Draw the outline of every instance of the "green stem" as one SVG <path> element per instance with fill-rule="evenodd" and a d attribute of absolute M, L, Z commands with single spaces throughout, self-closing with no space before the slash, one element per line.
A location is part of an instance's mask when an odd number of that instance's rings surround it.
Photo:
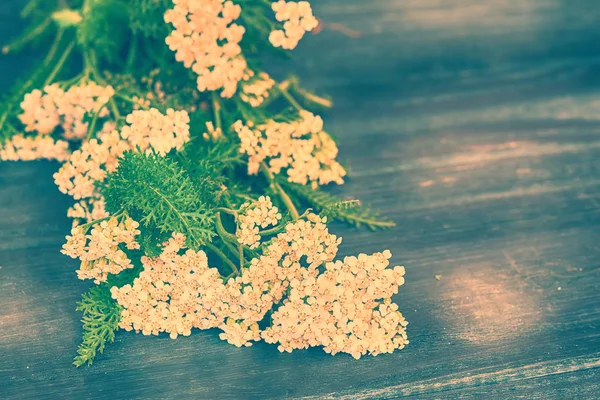
<path fill-rule="evenodd" d="M 114 218 L 118 218 L 126 212 L 123 210 L 121 210 L 115 214 L 92 221 L 82 225 L 79 225 L 82 229 L 87 230 L 89 227 L 97 224 L 110 219 L 114 217 Z"/>
<path fill-rule="evenodd" d="M 245 262 L 244 259 L 244 246 L 241 244 L 240 243 L 238 247 L 239 249 L 239 254 L 240 270 L 243 270 Z"/>
<path fill-rule="evenodd" d="M 270 229 L 261 231 L 259 233 L 260 236 L 269 236 L 277 234 L 285 230 L 285 225 L 281 224 L 283 225 L 280 225 Z"/>
<path fill-rule="evenodd" d="M 214 116 L 217 132 L 223 133 L 221 116 L 220 112 L 221 108 L 221 105 L 217 96 L 216 92 L 213 91 L 211 94 L 212 97 L 213 109 Z"/>
<path fill-rule="evenodd" d="M 223 212 L 233 216 L 236 216 L 237 218 L 238 213 L 237 211 L 227 208 L 219 207 L 215 209 L 215 210 L 219 212 Z"/>
<path fill-rule="evenodd" d="M 90 123 L 86 137 L 85 141 L 89 141 L 91 138 L 95 129 L 98 118 L 98 116 L 103 107 L 99 110 L 99 111 L 94 114 Z"/>
<path fill-rule="evenodd" d="M 43 86 L 46 86 L 50 84 L 63 67 L 66 61 L 71 53 L 73 49 L 75 44 L 75 40 L 73 40 L 65 50 L 63 54 L 45 81 Z"/>
<path fill-rule="evenodd" d="M 112 113 L 114 114 L 115 118 L 115 119 L 120 120 L 122 117 L 119 111 L 116 102 L 113 100 L 115 99 L 111 97 L 111 98 L 108 103 Z"/>
<path fill-rule="evenodd" d="M 297 94 L 302 97 L 306 100 L 319 105 L 326 108 L 331 108 L 333 104 L 331 100 L 321 96 L 319 96 L 304 89 L 299 86 L 298 77 L 293 77 L 286 81 L 282 82 L 280 85 L 287 89 L 288 86 Z"/>
<path fill-rule="evenodd" d="M 300 214 L 294 205 L 293 202 L 289 196 L 281 186 L 275 179 L 274 175 L 270 172 L 266 164 L 263 161 L 261 164 L 261 169 L 269 181 L 271 187 L 278 195 L 292 216 L 293 219 L 296 220 L 300 218 Z"/>
<path fill-rule="evenodd" d="M 137 52 L 137 43 L 138 45 L 137 35 L 134 35 L 131 37 L 131 41 L 129 49 L 126 63 L 126 67 L 125 67 L 127 71 L 131 71 L 133 67 L 135 60 Z"/>
<path fill-rule="evenodd" d="M 217 247 L 211 243 L 207 243 L 207 247 L 214 253 L 221 258 L 223 262 L 229 266 L 232 271 L 233 272 L 238 275 L 239 275 L 239 271 L 235 264 Z"/>
<path fill-rule="evenodd" d="M 6 54 L 12 50 L 16 48 L 22 47 L 36 38 L 44 32 L 51 22 L 51 18 L 49 17 L 42 22 L 37 26 L 23 36 L 17 39 L 11 43 L 7 45 L 2 48 L 2 53 Z"/>
<path fill-rule="evenodd" d="M 44 65 L 48 65 L 53 58 L 57 50 L 61 40 L 64 32 L 64 28 L 59 28 L 56 35 L 53 43 L 45 59 L 44 60 Z"/>
<path fill-rule="evenodd" d="M 288 90 L 281 84 L 276 85 L 276 86 L 280 93 L 289 101 L 291 105 L 299 111 L 305 111 L 304 109 L 297 101 L 288 91 Z"/>
<path fill-rule="evenodd" d="M 143 104 L 128 96 L 123 95 L 119 93 L 115 93 L 115 97 L 117 97 L 123 100 L 132 104 L 137 105 L 142 108 L 146 110 L 148 110 L 148 107 L 147 107 Z"/>
<path fill-rule="evenodd" d="M 222 222 L 220 212 L 217 212 L 216 224 L 216 228 L 217 232 L 225 242 L 226 239 L 228 242 L 238 243 L 237 237 L 226 230 Z"/>
<path fill-rule="evenodd" d="M 223 242 L 224 244 L 234 257 L 236 257 L 236 259 L 239 259 L 239 253 L 237 248 L 231 243 L 227 241 L 223 240 Z"/>
<path fill-rule="evenodd" d="M 37 7 L 39 2 L 39 0 L 30 0 L 23 8 L 20 14 L 21 18 L 25 18 L 29 16 L 33 10 L 34 11 Z"/>

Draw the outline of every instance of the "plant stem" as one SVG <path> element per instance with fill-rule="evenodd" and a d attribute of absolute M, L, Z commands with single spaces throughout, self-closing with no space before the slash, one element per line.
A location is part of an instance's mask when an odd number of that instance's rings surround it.
<path fill-rule="evenodd" d="M 45 82 L 43 86 L 46 86 L 50 84 L 63 67 L 70 54 L 72 51 L 75 44 L 75 40 L 73 40 L 65 50 L 63 54 L 52 71 L 51 72 Z"/>
<path fill-rule="evenodd" d="M 213 110 L 216 127 L 216 133 L 214 138 L 218 137 L 218 135 L 223 135 L 222 124 L 220 109 L 221 111 L 221 105 L 218 98 L 216 93 L 213 91 L 211 94 L 212 98 Z"/>
<path fill-rule="evenodd" d="M 215 210 L 219 212 L 223 212 L 233 216 L 237 216 L 238 214 L 238 212 L 234 210 L 227 208 L 219 207 L 215 209 Z"/>
<path fill-rule="evenodd" d="M 242 244 L 239 244 L 238 249 L 239 247 L 239 254 L 240 270 L 243 270 L 245 261 L 244 260 L 244 248 Z"/>
<path fill-rule="evenodd" d="M 104 106 L 99 110 L 99 111 L 94 114 L 90 123 L 86 137 L 86 141 L 89 141 L 91 138 L 94 132 L 95 128 L 98 118 L 100 112 Z"/>
<path fill-rule="evenodd" d="M 291 105 L 299 111 L 305 111 L 304 109 L 297 101 L 288 91 L 287 88 L 285 88 L 283 84 L 278 84 L 276 86 L 280 93 L 289 101 Z"/>
<path fill-rule="evenodd" d="M 294 205 L 292 200 L 282 187 L 276 182 L 273 174 L 269 170 L 267 166 L 264 162 L 261 162 L 261 169 L 269 181 L 271 187 L 278 195 L 292 216 L 293 219 L 296 220 L 300 218 L 300 214 Z"/>
<path fill-rule="evenodd" d="M 131 71 L 132 68 L 134 64 L 136 55 L 137 53 L 137 45 L 138 41 L 137 39 L 137 35 L 132 35 L 129 49 L 126 62 L 126 67 L 125 67 L 127 71 Z"/>
<path fill-rule="evenodd" d="M 132 104 L 137 105 L 142 108 L 146 110 L 148 110 L 148 107 L 147 107 L 143 104 L 130 97 L 123 95 L 119 93 L 115 93 L 115 96 L 119 98 Z"/>
<path fill-rule="evenodd" d="M 214 253 L 221 258 L 223 262 L 229 266 L 232 271 L 233 272 L 238 275 L 239 275 L 239 271 L 235 264 L 229 260 L 229 258 L 217 247 L 211 243 L 207 243 L 207 247 Z"/>
<path fill-rule="evenodd" d="M 49 17 L 42 22 L 37 26 L 23 36 L 17 39 L 10 44 L 6 45 L 2 48 L 2 53 L 6 54 L 15 48 L 18 48 L 25 45 L 33 40 L 44 32 L 51 22 L 51 18 Z"/>
<path fill-rule="evenodd" d="M 235 243 L 237 243 L 237 237 L 234 235 L 230 233 L 225 229 L 221 219 L 221 215 L 219 211 L 217 214 L 216 223 L 216 228 L 217 232 L 222 238 L 222 239 Z"/>
<path fill-rule="evenodd" d="M 64 32 L 64 28 L 59 28 L 56 35 L 53 43 L 45 59 L 44 60 L 44 65 L 48 65 L 54 56 L 62 38 Z"/>
<path fill-rule="evenodd" d="M 319 105 L 326 108 L 331 108 L 333 104 L 331 100 L 317 95 L 306 90 L 300 87 L 298 81 L 298 77 L 293 77 L 288 80 L 281 82 L 280 86 L 281 86 L 285 89 L 291 87 L 293 91 L 297 94 L 301 96 L 306 100 Z"/>

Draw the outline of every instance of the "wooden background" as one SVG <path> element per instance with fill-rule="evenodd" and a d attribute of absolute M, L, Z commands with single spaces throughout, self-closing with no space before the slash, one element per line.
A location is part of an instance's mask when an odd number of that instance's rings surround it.
<path fill-rule="evenodd" d="M 480 398 L 591 399 L 600 397 L 600 144 L 600 5 L 597 0 L 315 0 L 314 9 L 325 22 L 325 32 L 305 40 L 291 65 L 305 80 L 305 84 L 335 96 L 336 107 L 327 114 L 328 129 L 340 138 L 342 159 L 352 165 L 353 177 L 347 185 L 334 191 L 363 199 L 398 222 L 396 229 L 375 234 L 336 228 L 344 237 L 343 254 L 391 249 L 396 263 L 406 265 L 408 279 L 396 299 L 409 322 L 410 345 L 400 353 L 356 360 L 344 355 L 332 357 L 317 349 L 280 355 L 274 346 L 261 343 L 243 350 L 220 341 L 215 332 L 198 332 L 186 339 L 150 338 L 122 331 L 91 368 L 76 369 L 70 364 L 80 337 L 80 316 L 73 307 L 89 283 L 76 280 L 76 263 L 58 252 L 70 225 L 64 215 L 69 201 L 56 190 L 51 179 L 57 163 L 0 163 L 0 399 L 89 398 L 103 399 L 344 398 Z M 3 0 L 0 6 L 0 39 L 11 37 L 20 28 L 16 16 L 21 0 Z M 0 90 L 11 83 L 31 54 L 0 60 Z M 347 37 L 337 23 L 361 33 L 360 37 Z"/>

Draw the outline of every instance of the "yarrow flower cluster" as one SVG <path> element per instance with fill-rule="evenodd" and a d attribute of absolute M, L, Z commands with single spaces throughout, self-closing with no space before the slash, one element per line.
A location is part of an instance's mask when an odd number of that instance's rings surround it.
<path fill-rule="evenodd" d="M 140 331 L 146 335 L 167 332 L 174 338 L 180 335 L 190 335 L 193 328 L 206 329 L 217 327 L 223 331 L 219 337 L 240 348 L 262 339 L 270 343 L 279 343 L 280 352 L 312 346 L 323 346 L 327 353 L 347 352 L 358 358 L 363 355 L 390 352 L 407 344 L 405 329 L 407 324 L 390 299 L 404 281 L 404 267 L 388 268 L 391 252 L 376 253 L 370 256 L 364 254 L 333 262 L 341 240 L 328 232 L 325 219 L 309 213 L 308 219 L 288 224 L 259 257 L 253 259 L 240 275 L 224 283 L 217 269 L 209 267 L 206 254 L 202 251 L 183 250 L 185 237 L 177 232 L 165 243 L 161 255 L 153 259 L 143 257 L 144 269 L 133 284 L 111 289 L 112 296 L 123 308 L 120 325 L 123 329 Z M 261 331 L 258 324 L 272 307 L 283 300 L 282 306 L 274 312 L 272 325 Z M 324 272 L 320 272 L 319 266 L 325 266 Z"/>
<path fill-rule="evenodd" d="M 283 169 L 287 169 L 288 181 L 305 185 L 310 182 L 314 186 L 332 183 L 342 184 L 346 171 L 335 159 L 338 153 L 337 145 L 323 130 L 323 119 L 307 111 L 301 111 L 299 120 L 288 123 L 271 120 L 266 123 L 255 126 L 251 121 L 244 124 L 241 120 L 236 122 L 233 127 L 241 142 L 240 151 L 248 156 L 248 174 L 257 174 L 262 162 L 267 162 L 268 170 L 274 174 L 279 174 Z"/>
<path fill-rule="evenodd" d="M 88 129 L 88 122 L 84 122 L 85 116 L 97 114 L 100 119 L 109 115 L 108 109 L 104 107 L 114 94 L 114 89 L 110 86 L 102 87 L 92 81 L 84 85 L 74 86 L 65 91 L 56 84 L 47 86 L 42 90 L 35 89 L 30 93 L 26 94 L 21 104 L 23 111 L 19 118 L 24 125 L 26 132 L 36 132 L 43 135 L 51 134 L 57 127 L 61 125 L 63 138 L 70 140 L 81 140 L 86 136 Z"/>
<path fill-rule="evenodd" d="M 77 226 L 72 229 L 71 233 L 63 247 L 62 253 L 81 261 L 81 265 L 77 273 L 79 279 L 94 279 L 96 284 L 106 281 L 108 274 L 117 274 L 126 269 L 133 267 L 131 261 L 118 245 L 123 244 L 129 250 L 140 249 L 135 237 L 140 233 L 137 222 L 128 217 L 120 221 L 114 216 L 95 225 L 88 234 L 84 226 Z"/>
<path fill-rule="evenodd" d="M 56 160 L 63 162 L 67 160 L 70 156 L 69 143 L 62 140 L 54 140 L 52 137 L 39 135 L 31 137 L 26 137 L 22 135 L 14 135 L 0 147 L 0 160 L 7 161 L 28 161 L 40 159 Z"/>
<path fill-rule="evenodd" d="M 133 149 L 127 141 L 123 140 L 117 131 L 113 132 L 101 135 L 96 139 L 92 139 L 84 143 L 81 148 L 73 152 L 68 161 L 53 176 L 56 184 L 61 192 L 70 195 L 76 200 L 98 196 L 95 189 L 96 182 L 102 182 L 108 173 L 116 170 L 119 158 L 125 151 Z"/>
<path fill-rule="evenodd" d="M 408 342 L 405 328 L 407 323 L 398 309 L 397 305 L 391 302 L 391 296 L 398 292 L 398 287 L 404 283 L 404 267 L 388 268 L 391 253 L 387 251 L 371 255 L 361 254 L 357 257 L 347 257 L 342 261 L 325 264 L 325 272 L 316 277 L 292 281 L 290 293 L 288 297 L 272 316 L 273 324 L 262 333 L 262 338 L 269 343 L 279 343 L 279 351 L 289 351 L 316 346 L 323 346 L 324 351 L 333 355 L 339 352 L 349 353 L 357 359 L 366 354 L 377 355 L 383 353 L 390 353 L 405 346 Z"/>
<path fill-rule="evenodd" d="M 216 327 L 221 323 L 223 282 L 217 268 L 208 268 L 208 260 L 205 252 L 188 250 L 180 254 L 185 242 L 185 236 L 175 233 L 165 244 L 161 256 L 154 258 L 142 257 L 144 269 L 131 285 L 126 285 L 120 288 L 114 287 L 110 290 L 113 297 L 123 308 L 119 325 L 122 329 L 140 331 L 145 335 L 157 335 L 161 332 L 168 332 L 173 339 L 180 335 L 189 336 L 192 328 L 207 329 Z"/>
<path fill-rule="evenodd" d="M 248 203 L 243 207 L 244 211 L 238 218 L 238 228 L 236 232 L 239 243 L 247 246 L 252 249 L 256 248 L 260 243 L 260 230 L 268 227 L 277 225 L 282 216 L 277 207 L 274 206 L 269 196 L 261 196 L 256 202 Z"/>
<path fill-rule="evenodd" d="M 295 48 L 306 32 L 310 32 L 318 26 L 318 20 L 314 17 L 310 3 L 306 1 L 294 2 L 281 0 L 272 3 L 272 8 L 275 13 L 276 19 L 283 23 L 283 30 L 273 30 L 269 36 L 269 40 L 274 47 L 280 47 L 287 50 L 291 50 Z"/>
<path fill-rule="evenodd" d="M 189 125 L 190 120 L 187 111 L 176 111 L 168 108 L 166 115 L 153 108 L 149 110 L 138 110 L 134 111 L 126 117 L 126 121 L 129 125 L 124 126 L 121 131 L 121 137 L 129 143 L 132 149 L 138 148 L 144 151 L 150 149 L 163 156 L 170 151 L 174 149 L 181 150 L 184 144 L 188 142 L 190 138 Z"/>
<path fill-rule="evenodd" d="M 61 192 L 71 195 L 76 200 L 98 196 L 95 190 L 95 183 L 104 181 L 107 174 L 116 170 L 120 158 L 126 150 L 136 150 L 145 151 L 151 149 L 162 155 L 173 149 L 180 149 L 189 139 L 189 117 L 186 111 L 175 111 L 170 108 L 165 116 L 155 109 L 133 111 L 125 120 L 130 124 L 123 127 L 120 133 L 116 131 L 99 135 L 98 139 L 93 139 L 83 144 L 79 150 L 73 152 L 68 162 L 64 164 L 54 176 L 55 182 Z"/>
<path fill-rule="evenodd" d="M 166 43 L 175 54 L 177 60 L 183 63 L 186 68 L 191 68 L 198 76 L 197 81 L 198 91 L 208 91 L 222 90 L 221 97 L 230 98 L 235 94 L 239 82 L 244 79 L 248 79 L 247 63 L 241 52 L 240 44 L 246 28 L 233 22 L 240 17 L 241 7 L 230 1 L 222 0 L 173 0 L 174 7 L 166 12 L 164 18 L 166 23 L 171 23 L 175 29 L 166 39 Z"/>
<path fill-rule="evenodd" d="M 275 86 L 275 82 L 266 72 L 260 72 L 257 76 L 242 84 L 242 90 L 239 97 L 245 102 L 249 104 L 253 107 L 259 107 L 269 96 L 269 91 Z"/>

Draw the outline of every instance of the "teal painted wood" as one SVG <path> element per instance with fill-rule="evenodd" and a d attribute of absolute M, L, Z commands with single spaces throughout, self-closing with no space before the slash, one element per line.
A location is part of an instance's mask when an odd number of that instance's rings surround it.
<path fill-rule="evenodd" d="M 328 128 L 340 138 L 342 159 L 352 165 L 353 177 L 347 185 L 331 190 L 349 196 L 357 196 L 396 220 L 399 226 L 383 233 L 357 232 L 339 226 L 336 231 L 344 236 L 343 254 L 391 249 L 396 263 L 407 266 L 407 280 L 396 299 L 409 322 L 410 345 L 402 352 L 355 361 L 349 356 L 330 357 L 318 349 L 281 354 L 272 346 L 261 343 L 242 350 L 220 342 L 215 332 L 198 332 L 188 338 L 149 337 L 121 332 L 91 368 L 74 369 L 71 363 L 81 330 L 75 303 L 88 284 L 75 279 L 76 263 L 58 253 L 70 224 L 64 215 L 70 201 L 57 192 L 51 178 L 57 163 L 0 163 L 0 399 L 83 398 L 111 399 L 220 398 L 473 398 L 594 399 L 600 391 L 600 79 L 599 26 L 600 4 L 593 0 L 480 1 L 476 0 L 329 0 L 315 3 L 316 12 L 325 20 L 325 32 L 304 41 L 293 64 L 307 85 L 332 94 L 337 104 L 327 115 Z M 14 34 L 19 0 L 5 0 L 0 7 L 0 39 Z M 0 58 L 0 87 L 6 87 L 29 60 L 27 54 L 15 59 Z M 336 22 L 363 33 L 360 38 L 348 38 L 336 30 Z"/>

